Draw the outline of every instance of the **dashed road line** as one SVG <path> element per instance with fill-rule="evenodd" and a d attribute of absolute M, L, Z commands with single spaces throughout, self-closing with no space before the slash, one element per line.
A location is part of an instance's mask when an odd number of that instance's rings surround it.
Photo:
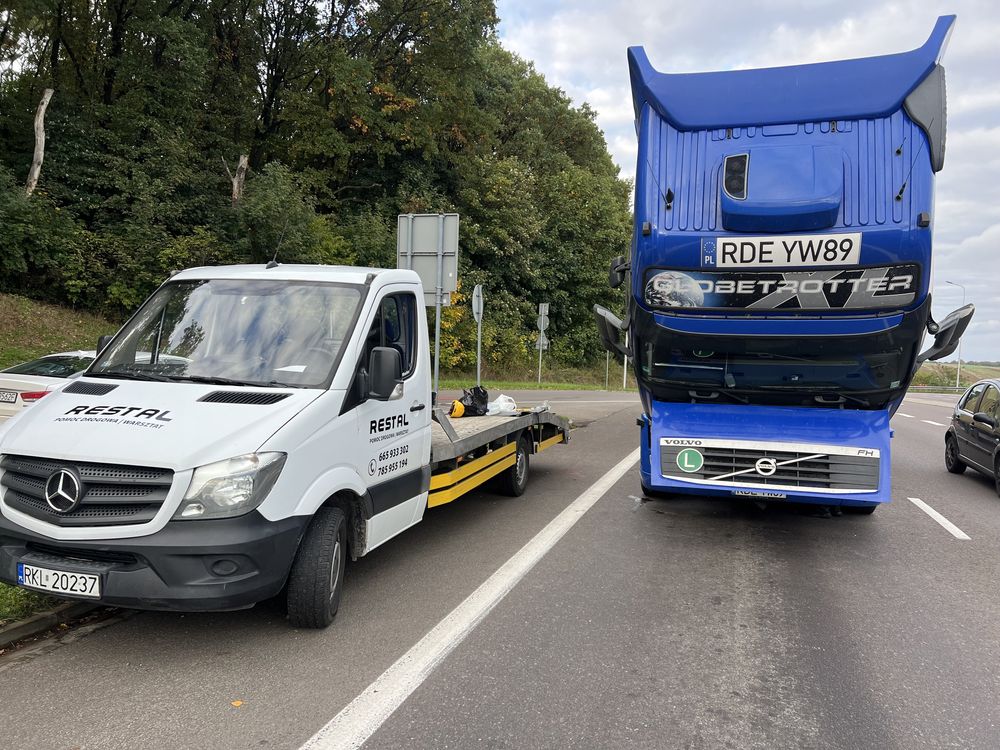
<path fill-rule="evenodd" d="M 913 415 L 900 412 L 896 412 L 897 415 L 900 416 L 907 418 L 914 418 Z"/>
<path fill-rule="evenodd" d="M 599 479 L 579 496 L 462 602 L 302 746 L 301 750 L 343 750 L 360 748 L 394 712 L 536 564 L 584 515 L 603 496 L 638 462 L 640 451 L 636 449 Z"/>
<path fill-rule="evenodd" d="M 935 421 L 924 419 L 926 420 L 920 420 L 923 422 L 934 426 L 943 427 L 947 425 L 940 423 L 939 423 Z"/>
<path fill-rule="evenodd" d="M 970 537 L 959 528 L 940 513 L 919 498 L 911 497 L 907 499 L 923 511 L 955 537 L 960 540 L 970 540 Z"/>

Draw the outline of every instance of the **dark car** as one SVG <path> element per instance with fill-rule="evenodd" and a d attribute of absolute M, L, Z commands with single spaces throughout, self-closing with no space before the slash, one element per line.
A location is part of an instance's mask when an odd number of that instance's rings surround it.
<path fill-rule="evenodd" d="M 969 466 L 992 478 L 1000 495 L 1000 379 L 989 379 L 978 382 L 968 389 L 956 405 L 950 426 L 945 435 L 945 462 L 947 470 L 952 473 L 960 474 Z"/>

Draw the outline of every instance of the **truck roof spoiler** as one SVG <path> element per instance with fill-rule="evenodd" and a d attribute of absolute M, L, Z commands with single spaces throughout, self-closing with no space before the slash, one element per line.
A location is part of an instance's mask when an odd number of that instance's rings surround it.
<path fill-rule="evenodd" d="M 885 117 L 901 108 L 905 99 L 936 69 L 946 47 L 956 16 L 940 16 L 928 39 L 921 47 L 907 52 L 857 59 L 793 66 L 705 73 L 665 74 L 653 69 L 643 47 L 629 47 L 628 58 L 635 110 L 637 119 L 646 103 L 678 130 L 694 130 L 850 119 Z"/>

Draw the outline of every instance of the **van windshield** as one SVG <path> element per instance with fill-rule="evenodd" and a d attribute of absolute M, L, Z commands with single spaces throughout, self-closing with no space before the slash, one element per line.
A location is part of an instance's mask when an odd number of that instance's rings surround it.
<path fill-rule="evenodd" d="M 331 376 L 353 324 L 362 294 L 362 287 L 351 285 L 281 280 L 224 280 L 175 281 L 160 288 L 104 349 L 87 372 L 87 376 L 265 386 L 324 387 Z"/>

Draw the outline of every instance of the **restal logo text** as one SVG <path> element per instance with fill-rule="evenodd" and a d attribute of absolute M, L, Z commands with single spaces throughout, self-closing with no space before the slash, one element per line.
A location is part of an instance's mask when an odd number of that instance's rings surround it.
<path fill-rule="evenodd" d="M 169 410 L 163 410 L 139 407 L 111 406 L 89 406 L 83 405 L 74 407 L 65 412 L 66 415 L 80 415 L 108 417 L 112 416 L 131 417 L 135 419 L 149 419 L 157 421 L 168 422 L 172 421 Z"/>
<path fill-rule="evenodd" d="M 370 434 L 374 434 L 380 432 L 390 431 L 400 427 L 409 427 L 408 419 L 405 414 L 400 414 L 380 419 L 370 421 Z"/>

